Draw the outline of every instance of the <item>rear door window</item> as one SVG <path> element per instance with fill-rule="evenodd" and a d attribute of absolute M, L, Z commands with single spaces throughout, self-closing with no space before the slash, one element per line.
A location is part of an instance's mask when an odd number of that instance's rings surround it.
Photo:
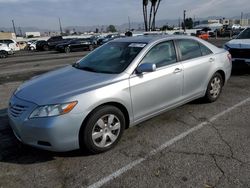
<path fill-rule="evenodd" d="M 180 52 L 182 62 L 183 61 L 199 57 L 203 56 L 202 55 L 199 43 L 197 41 L 190 39 L 180 39 L 182 40 L 177 40 L 178 45 Z"/>

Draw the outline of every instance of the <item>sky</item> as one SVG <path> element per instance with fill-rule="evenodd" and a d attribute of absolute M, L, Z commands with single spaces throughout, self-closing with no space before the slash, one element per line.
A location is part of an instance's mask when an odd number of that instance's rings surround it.
<path fill-rule="evenodd" d="M 0 27 L 12 27 L 11 19 L 14 19 L 17 27 L 37 27 L 43 29 L 54 29 L 58 28 L 58 19 L 60 16 L 63 27 L 72 26 L 81 26 L 104 25 L 112 24 L 119 25 L 128 22 L 128 15 L 132 22 L 143 22 L 142 9 L 142 0 L 0 0 Z M 165 19 L 177 19 L 183 15 L 183 10 L 186 9 L 188 17 L 200 17 L 217 16 L 230 17 L 239 15 L 240 17 L 241 12 L 250 13 L 250 5 L 249 0 L 236 0 L 232 1 L 226 0 L 162 0 L 157 17 L 158 20 Z"/>

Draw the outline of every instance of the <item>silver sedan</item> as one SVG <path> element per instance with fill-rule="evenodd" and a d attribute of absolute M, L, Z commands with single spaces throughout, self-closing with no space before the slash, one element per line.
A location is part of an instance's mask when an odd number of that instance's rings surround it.
<path fill-rule="evenodd" d="M 116 145 L 125 129 L 166 111 L 201 97 L 208 102 L 215 102 L 221 94 L 222 88 L 229 78 L 231 73 L 231 57 L 228 52 L 198 38 L 185 36 L 143 36 L 141 37 L 129 37 L 112 41 L 98 48 L 71 66 L 47 73 L 28 81 L 19 87 L 12 96 L 9 103 L 8 113 L 10 124 L 16 137 L 23 143 L 48 150 L 57 151 L 67 151 L 81 148 L 86 149 L 94 153 L 104 152 Z"/>

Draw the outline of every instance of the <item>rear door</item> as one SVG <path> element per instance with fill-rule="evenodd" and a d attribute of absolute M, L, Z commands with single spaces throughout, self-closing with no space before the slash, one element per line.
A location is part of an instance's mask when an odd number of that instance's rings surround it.
<path fill-rule="evenodd" d="M 70 45 L 71 50 L 74 51 L 79 51 L 80 49 L 80 40 L 78 39 L 76 40 L 74 40 Z"/>
<path fill-rule="evenodd" d="M 203 93 L 206 88 L 206 83 L 210 74 L 211 65 L 215 60 L 215 58 L 212 52 L 212 51 L 202 44 L 195 40 L 191 39 L 182 39 L 176 41 L 178 47 L 177 47 L 179 51 L 180 57 L 183 67 L 184 72 L 184 77 L 183 94 L 184 98 L 191 98 L 199 95 Z"/>

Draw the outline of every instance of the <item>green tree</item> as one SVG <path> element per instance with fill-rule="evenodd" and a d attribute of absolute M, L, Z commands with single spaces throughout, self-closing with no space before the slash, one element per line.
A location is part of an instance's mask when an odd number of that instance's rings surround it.
<path fill-rule="evenodd" d="M 191 18 L 186 18 L 185 21 L 185 25 L 187 29 L 192 29 L 193 27 L 193 19 Z M 184 28 L 184 23 L 182 23 L 182 28 Z"/>
<path fill-rule="evenodd" d="M 109 25 L 107 28 L 107 32 L 117 32 L 117 31 L 114 25 Z"/>
<path fill-rule="evenodd" d="M 173 27 L 172 27 L 168 25 L 163 25 L 165 26 L 162 26 L 161 30 L 164 31 L 169 30 L 173 30 Z"/>

